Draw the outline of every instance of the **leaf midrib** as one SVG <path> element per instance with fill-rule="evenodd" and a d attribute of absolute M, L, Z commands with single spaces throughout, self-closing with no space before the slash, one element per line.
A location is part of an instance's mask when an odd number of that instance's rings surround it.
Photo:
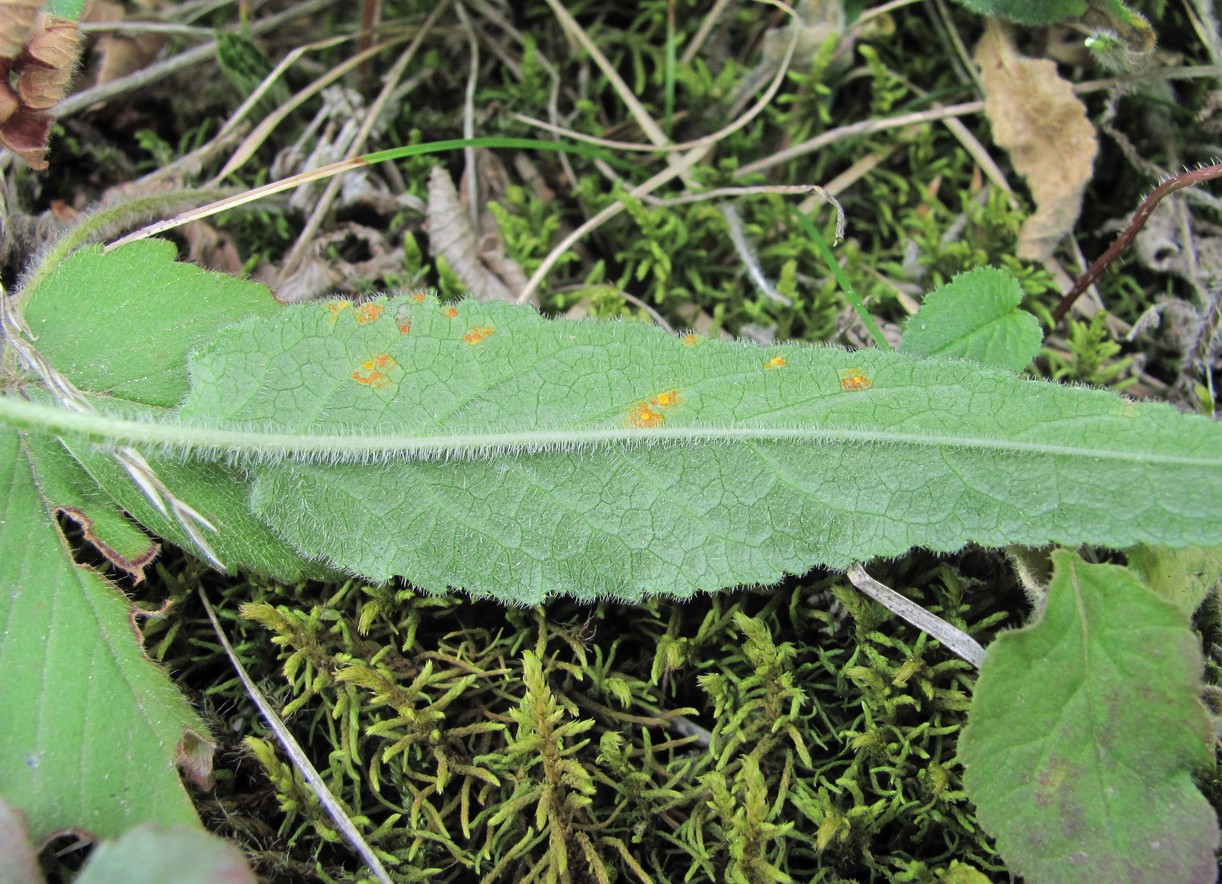
<path fill-rule="evenodd" d="M 368 463 L 402 460 L 514 456 L 635 447 L 661 443 L 686 445 L 763 442 L 800 443 L 821 446 L 853 444 L 999 452 L 1137 463 L 1166 464 L 1222 469 L 1222 452 L 1217 456 L 1191 456 L 1073 446 L 953 434 L 911 433 L 872 429 L 754 426 L 707 426 L 538 430 L 491 433 L 455 432 L 442 435 L 413 435 L 402 433 L 380 433 L 363 428 L 334 433 L 298 433 L 227 427 L 207 427 L 170 420 L 134 419 L 101 414 L 84 414 L 8 396 L 0 396 L 0 419 L 24 429 L 85 438 L 102 444 L 151 446 L 160 450 L 189 453 L 206 459 L 293 460 L 334 463 Z"/>

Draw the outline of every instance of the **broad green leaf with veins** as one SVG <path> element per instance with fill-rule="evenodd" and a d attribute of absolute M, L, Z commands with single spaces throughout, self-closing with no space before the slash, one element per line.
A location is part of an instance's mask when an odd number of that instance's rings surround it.
<path fill-rule="evenodd" d="M 52 514 L 61 501 L 47 496 L 47 487 L 65 487 L 62 459 L 44 456 L 15 430 L 0 428 L 0 560 L 4 567 L 0 619 L 0 795 L 24 813 L 34 841 L 69 828 L 109 838 L 140 822 L 199 824 L 193 807 L 175 771 L 176 762 L 203 781 L 210 770 L 211 748 L 205 727 L 164 673 L 143 655 L 134 625 L 132 605 L 122 592 L 91 568 L 75 565 Z"/>
<path fill-rule="evenodd" d="M 1192 783 L 1191 769 L 1211 762 L 1214 739 L 1206 712 L 1199 699 L 1201 664 L 1199 645 L 1185 611 L 1158 597 L 1120 566 L 1087 564 L 1070 551 L 1054 553 L 1055 573 L 1041 618 L 1034 625 L 999 636 L 989 648 L 974 695 L 969 723 L 960 740 L 966 785 L 977 806 L 980 820 L 995 836 L 1011 870 L 1035 882 L 1202 882 L 1215 880 L 1218 826 L 1213 809 Z"/>
<path fill-rule="evenodd" d="M 963 274 L 926 296 L 918 312 L 907 322 L 899 350 L 915 357 L 951 357 L 969 359 L 986 366 L 1006 368 L 1017 373 L 1027 367 L 1039 352 L 1043 334 L 1034 315 L 1019 308 L 1023 295 L 1020 283 L 998 268 L 984 267 Z"/>
<path fill-rule="evenodd" d="M 792 345 L 767 348 L 672 335 L 636 324 L 548 321 L 529 308 L 471 302 L 448 305 L 416 296 L 295 306 L 222 332 L 191 360 L 192 390 L 173 419 L 152 411 L 82 416 L 52 410 L 18 419 L 13 401 L 0 400 L 0 415 L 61 432 L 242 462 L 250 478 L 252 511 L 302 556 L 377 581 L 399 575 L 428 591 L 458 590 L 531 604 L 555 592 L 582 597 L 690 594 L 739 584 L 772 582 L 816 565 L 835 567 L 920 546 L 950 551 L 972 541 L 986 545 L 1063 543 L 1205 545 L 1222 543 L 1214 502 L 1222 497 L 1222 427 L 1161 405 L 1138 405 L 1108 392 L 1024 380 L 965 362 L 912 359 L 901 354 Z M 174 461 L 161 466 L 173 488 Z"/>
<path fill-rule="evenodd" d="M 642 325 L 546 321 L 530 309 L 470 302 L 449 306 L 418 296 L 351 305 L 343 302 L 309 305 L 227 331 L 191 361 L 193 387 L 177 419 L 216 430 L 215 449 L 275 459 L 253 469 L 253 510 L 302 553 L 377 581 L 397 574 L 430 591 L 457 588 L 528 604 L 554 593 L 632 597 L 654 592 L 679 596 L 744 583 L 769 583 L 817 564 L 835 567 L 920 546 L 949 551 L 971 541 L 987 544 L 1190 542 L 1193 536 L 1222 532 L 1212 508 L 1222 491 L 1222 428 L 1163 406 L 1137 406 L 1110 393 L 1025 381 L 964 362 L 916 361 L 898 354 L 797 346 L 767 348 L 671 335 Z M 225 433 L 226 428 L 258 428 L 258 433 Z"/>
<path fill-rule="evenodd" d="M 86 528 L 86 539 L 137 581 L 158 547 L 119 510 L 125 508 L 163 536 L 186 544 L 175 523 L 155 512 L 108 452 L 82 444 L 73 452 L 52 436 L 0 426 L 0 723 L 0 795 L 24 813 L 36 841 L 66 828 L 100 837 L 115 836 L 139 822 L 199 824 L 175 768 L 176 762 L 200 782 L 208 778 L 211 752 L 204 725 L 164 672 L 143 656 L 131 601 L 95 571 L 75 564 L 54 516 L 64 511 Z M 218 327 L 252 314 L 270 315 L 279 309 L 262 287 L 174 262 L 174 246 L 156 241 L 103 256 L 96 246 L 74 253 L 28 294 L 26 316 L 42 356 L 89 394 L 121 398 L 146 408 L 176 404 L 187 391 L 186 352 L 210 340 Z M 236 564 L 256 560 L 261 568 L 297 580 L 304 564 L 248 512 L 245 490 L 221 464 L 170 464 L 176 492 L 199 502 L 226 532 L 217 542 L 225 561 Z M 0 401 L 14 401 L 20 393 L 6 391 Z M 24 393 L 38 398 L 31 384 Z"/>

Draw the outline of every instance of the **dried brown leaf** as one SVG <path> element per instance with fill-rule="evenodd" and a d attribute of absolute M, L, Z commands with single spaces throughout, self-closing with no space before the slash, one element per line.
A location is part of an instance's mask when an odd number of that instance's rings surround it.
<path fill-rule="evenodd" d="M 97 60 L 93 86 L 102 85 L 148 66 L 155 58 L 166 41 L 164 35 L 153 33 L 127 34 L 115 32 L 99 35 L 93 47 L 93 53 Z M 103 23 L 116 23 L 124 21 L 128 15 L 122 5 L 112 0 L 97 0 L 88 5 L 81 21 Z"/>
<path fill-rule="evenodd" d="M 230 234 L 221 232 L 211 225 L 201 221 L 183 225 L 178 231 L 187 242 L 187 260 L 208 269 L 231 275 L 240 275 L 243 270 L 242 262 L 236 247 Z"/>
<path fill-rule="evenodd" d="M 6 121 L 16 113 L 20 107 L 20 100 L 17 95 L 7 83 L 0 82 L 0 122 Z M 4 70 L 1 66 L 0 70 Z"/>
<path fill-rule="evenodd" d="M 474 298 L 481 301 L 500 300 L 512 303 L 517 299 L 503 281 L 483 263 L 476 234 L 461 203 L 456 189 L 448 173 L 441 167 L 435 167 L 430 175 L 428 190 L 427 224 L 431 254 L 444 258 L 456 276 Z"/>
<path fill-rule="evenodd" d="M 0 0 L 0 59 L 15 59 L 22 51 L 36 30 L 36 23 L 43 4 L 42 0 Z"/>
<path fill-rule="evenodd" d="M 77 23 L 67 20 L 47 16 L 42 22 L 42 27 L 29 42 L 15 69 L 18 74 L 18 91 L 25 106 L 35 110 L 48 110 L 65 95 L 80 53 L 80 39 Z"/>
<path fill-rule="evenodd" d="M 7 77 L 7 81 L 0 85 L 0 144 L 17 154 L 36 170 L 48 167 L 45 157 L 52 120 L 46 111 L 64 96 L 81 48 L 77 23 L 49 16 L 38 16 L 28 30 L 23 23 L 28 6 L 20 3 L 5 3 L 0 0 L 0 31 L 5 27 L 6 19 L 21 33 L 6 33 L 0 42 L 22 40 L 14 59 L 11 55 L 0 63 L 0 69 Z"/>
<path fill-rule="evenodd" d="M 1009 152 L 1014 168 L 1026 178 L 1037 208 L 1022 226 L 1017 252 L 1020 258 L 1039 260 L 1049 257 L 1061 239 L 1072 229 L 1080 213 L 1083 192 L 1092 175 L 1094 158 L 1097 152 L 1097 135 L 1082 103 L 1074 95 L 1070 84 L 1060 78 L 1053 61 L 1025 58 L 1017 52 L 1001 24 L 990 22 L 976 49 L 975 60 L 980 69 L 985 95 L 985 112 L 991 124 L 995 142 Z"/>
<path fill-rule="evenodd" d="M 0 144 L 17 154 L 33 169 L 40 170 L 47 168 L 48 164 L 45 158 L 47 143 L 51 129 L 52 119 L 47 113 L 20 109 L 0 125 Z"/>
<path fill-rule="evenodd" d="M 333 231 L 317 238 L 313 244 L 313 254 L 303 258 L 295 271 L 275 286 L 276 298 L 284 303 L 299 303 L 329 294 L 344 293 L 369 288 L 369 281 L 402 274 L 404 270 L 404 252 L 384 231 L 351 222 L 343 222 Z M 369 256 L 355 259 L 354 255 Z"/>

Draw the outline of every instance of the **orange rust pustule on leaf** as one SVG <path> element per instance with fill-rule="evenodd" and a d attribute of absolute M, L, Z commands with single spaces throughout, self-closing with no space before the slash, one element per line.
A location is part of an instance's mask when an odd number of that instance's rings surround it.
<path fill-rule="evenodd" d="M 395 321 L 400 334 L 406 335 L 410 333 L 412 324 L 411 317 L 411 311 L 405 308 L 401 308 L 396 312 Z"/>
<path fill-rule="evenodd" d="M 472 328 L 465 334 L 463 339 L 467 344 L 476 345 L 486 339 L 494 332 L 495 328 L 491 326 L 478 326 Z"/>
<path fill-rule="evenodd" d="M 639 402 L 629 410 L 628 419 L 629 425 L 638 428 L 646 429 L 660 426 L 665 420 L 664 416 L 653 408 L 648 402 Z"/>
<path fill-rule="evenodd" d="M 384 307 L 380 304 L 374 303 L 366 303 L 355 309 L 354 314 L 357 324 L 364 325 L 372 323 L 380 318 L 384 311 Z"/>
<path fill-rule="evenodd" d="M 855 392 L 870 389 L 873 385 L 873 381 L 868 378 L 857 368 L 844 369 L 839 371 L 839 380 L 842 391 L 849 392 Z"/>
<path fill-rule="evenodd" d="M 763 368 L 766 370 L 772 370 L 787 367 L 787 361 L 781 356 L 777 355 L 768 360 L 763 363 Z"/>
<path fill-rule="evenodd" d="M 652 406 L 663 409 L 672 407 L 682 403 L 682 398 L 677 390 L 669 390 L 660 393 L 649 402 Z"/>
<path fill-rule="evenodd" d="M 659 393 L 648 401 L 641 401 L 635 404 L 629 409 L 627 422 L 630 426 L 645 429 L 659 427 L 665 420 L 664 412 L 681 404 L 683 400 L 679 390 L 671 389 Z"/>
<path fill-rule="evenodd" d="M 351 378 L 359 384 L 375 389 L 383 389 L 395 382 L 386 373 L 393 368 L 397 367 L 397 362 L 388 354 L 382 353 L 369 360 L 362 362 L 360 366 L 352 372 Z"/>

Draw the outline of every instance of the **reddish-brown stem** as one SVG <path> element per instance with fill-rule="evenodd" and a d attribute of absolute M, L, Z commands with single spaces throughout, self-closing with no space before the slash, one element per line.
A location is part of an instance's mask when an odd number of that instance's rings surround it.
<path fill-rule="evenodd" d="M 1052 314 L 1052 322 L 1055 327 L 1077 299 L 1129 246 L 1146 223 L 1160 201 L 1168 195 L 1178 190 L 1222 176 L 1222 162 L 1185 172 L 1167 179 L 1158 185 L 1144 200 L 1129 223 L 1113 243 L 1088 269 L 1061 300 Z"/>

